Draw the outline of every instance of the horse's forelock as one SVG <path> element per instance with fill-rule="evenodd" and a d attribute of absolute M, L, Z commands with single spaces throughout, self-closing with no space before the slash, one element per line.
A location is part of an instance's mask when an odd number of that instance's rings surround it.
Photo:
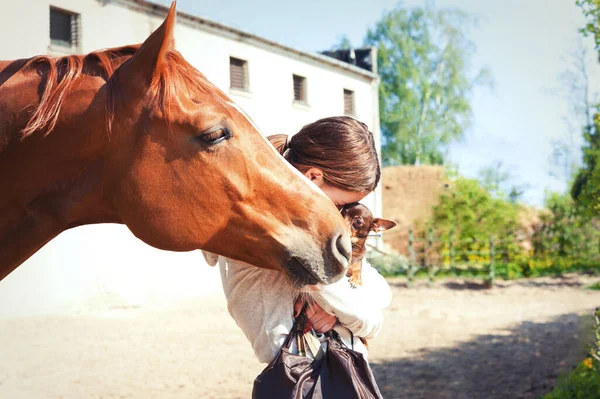
<path fill-rule="evenodd" d="M 222 105 L 221 109 L 228 117 L 233 118 L 234 114 L 228 104 L 230 100 L 226 95 L 215 86 L 199 71 L 186 61 L 182 55 L 178 52 L 173 50 L 166 54 L 167 59 L 157 70 L 149 90 L 154 99 L 154 104 L 165 117 L 168 124 L 171 120 L 171 111 L 175 102 L 174 100 L 186 90 L 192 100 L 196 97 L 197 99 L 209 97 L 211 101 Z"/>

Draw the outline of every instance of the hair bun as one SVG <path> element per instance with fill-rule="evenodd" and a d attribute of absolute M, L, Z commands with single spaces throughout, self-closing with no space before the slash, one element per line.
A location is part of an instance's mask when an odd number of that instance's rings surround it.
<path fill-rule="evenodd" d="M 289 159 L 291 148 L 291 146 L 292 136 L 286 135 L 286 139 L 282 150 L 281 153 L 284 157 L 285 158 L 289 160 L 290 158 Z"/>
<path fill-rule="evenodd" d="M 291 144 L 292 136 L 286 135 L 286 140 L 284 144 L 283 149 L 284 152 L 290 149 L 291 148 Z"/>
<path fill-rule="evenodd" d="M 269 141 L 276 149 L 282 156 L 287 152 L 289 152 L 291 141 L 291 137 L 286 134 L 277 134 L 266 137 Z"/>

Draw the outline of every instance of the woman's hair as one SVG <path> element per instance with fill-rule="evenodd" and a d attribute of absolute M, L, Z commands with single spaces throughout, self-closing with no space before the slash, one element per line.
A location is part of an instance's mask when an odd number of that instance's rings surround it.
<path fill-rule="evenodd" d="M 379 182 L 381 172 L 373 135 L 365 124 L 347 116 L 324 118 L 304 126 L 301 130 L 290 138 L 284 134 L 272 135 L 267 138 L 286 160 L 304 174 L 311 166 L 320 169 L 323 173 L 324 181 L 330 185 L 346 191 L 359 192 L 372 192 Z"/>

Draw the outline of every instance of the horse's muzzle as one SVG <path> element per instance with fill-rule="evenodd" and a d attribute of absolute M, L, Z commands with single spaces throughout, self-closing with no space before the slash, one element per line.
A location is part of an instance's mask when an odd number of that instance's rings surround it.
<path fill-rule="evenodd" d="M 332 257 L 331 262 L 332 266 L 335 264 L 339 264 L 340 266 L 339 270 L 332 275 L 326 276 L 329 278 L 333 277 L 334 279 L 337 275 L 337 273 L 343 273 L 348 267 L 352 254 L 352 245 L 350 235 L 344 230 L 340 230 L 334 237 L 332 241 L 331 250 Z"/>
<path fill-rule="evenodd" d="M 298 288 L 302 288 L 306 285 L 314 285 L 319 284 L 326 285 L 334 282 L 340 279 L 345 273 L 347 269 L 351 258 L 352 250 L 349 234 L 341 228 L 340 231 L 332 236 L 328 241 L 320 254 L 315 253 L 291 254 L 284 267 L 284 271 L 292 284 Z"/>

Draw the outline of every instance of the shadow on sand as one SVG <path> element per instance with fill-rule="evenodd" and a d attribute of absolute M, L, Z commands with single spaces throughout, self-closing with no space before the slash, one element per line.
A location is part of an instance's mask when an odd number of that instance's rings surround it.
<path fill-rule="evenodd" d="M 571 313 L 557 317 L 546 323 L 523 322 L 496 335 L 482 335 L 451 348 L 418 351 L 413 358 L 371 364 L 384 398 L 465 399 L 491 399 L 536 398 L 552 390 L 560 373 L 568 371 L 585 356 L 586 344 L 591 342 L 591 317 Z"/>
<path fill-rule="evenodd" d="M 558 289 L 561 288 L 580 288 L 584 286 L 583 282 L 576 278 L 556 276 L 556 277 L 541 279 L 525 279 L 506 281 L 498 279 L 495 284 L 494 289 L 505 289 L 509 287 L 540 288 Z M 474 291 L 490 289 L 485 279 L 469 278 L 465 279 L 455 278 L 439 278 L 434 283 L 436 287 L 442 287 L 453 290 L 469 290 Z M 389 281 L 390 286 L 409 289 L 407 280 L 404 279 L 400 280 L 393 280 Z M 414 288 L 424 289 L 427 288 L 428 283 L 426 279 L 421 279 L 414 282 Z"/>

